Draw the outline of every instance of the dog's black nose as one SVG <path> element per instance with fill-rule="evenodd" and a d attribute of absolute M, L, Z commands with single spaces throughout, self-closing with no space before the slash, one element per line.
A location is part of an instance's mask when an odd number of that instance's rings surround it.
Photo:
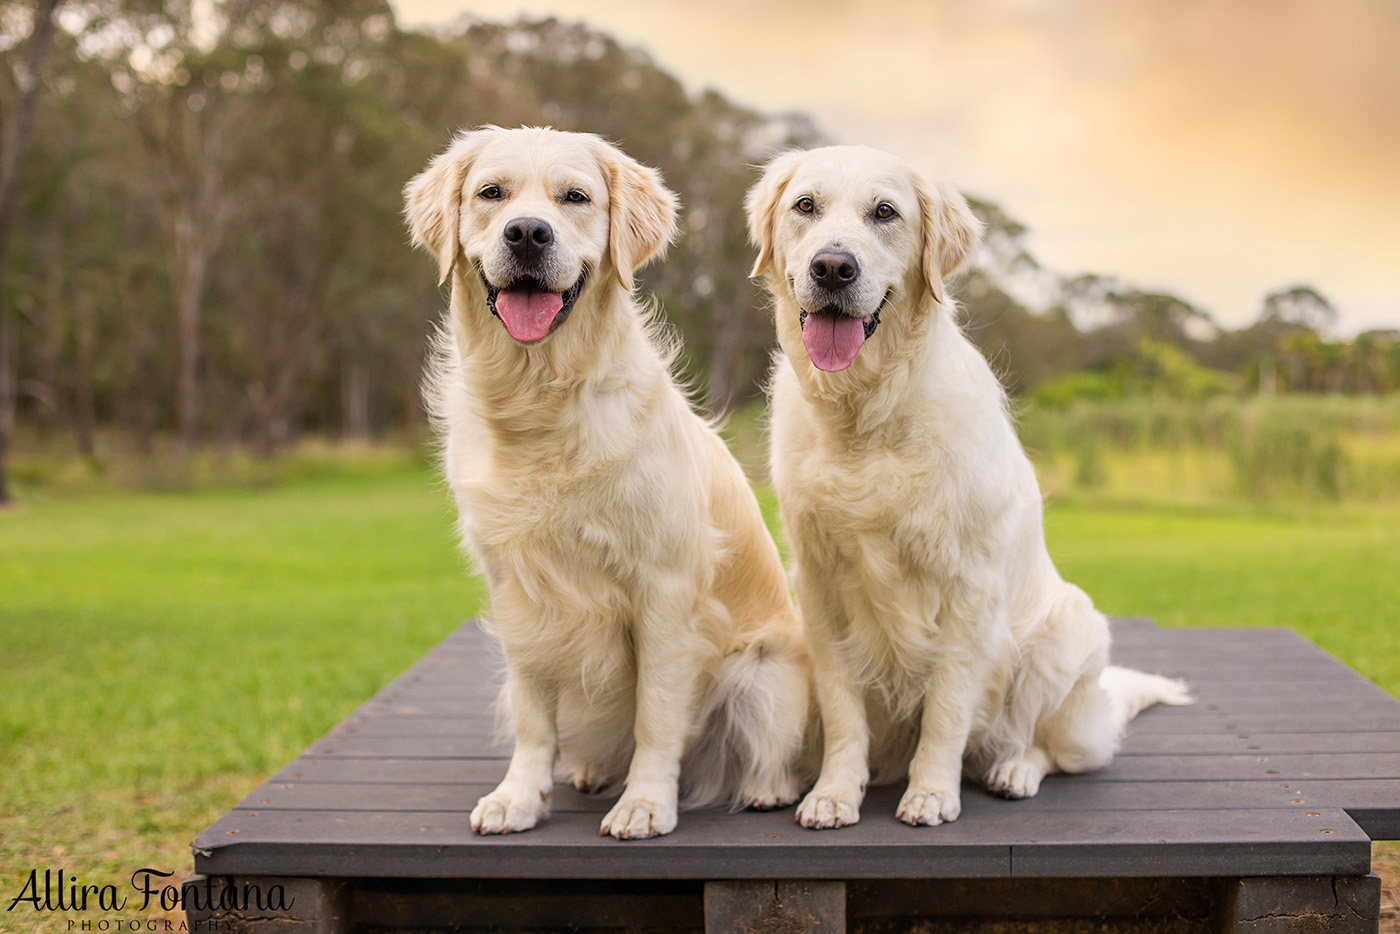
<path fill-rule="evenodd" d="M 828 250 L 817 254 L 812 260 L 810 269 L 813 278 L 818 285 L 830 291 L 836 291 L 846 288 L 857 280 L 860 274 L 859 264 L 855 256 L 849 252 Z"/>
<path fill-rule="evenodd" d="M 521 262 L 530 262 L 537 258 L 553 241 L 553 233 L 551 225 L 542 219 L 526 217 L 512 219 L 504 229 L 503 236 L 511 251 Z"/>

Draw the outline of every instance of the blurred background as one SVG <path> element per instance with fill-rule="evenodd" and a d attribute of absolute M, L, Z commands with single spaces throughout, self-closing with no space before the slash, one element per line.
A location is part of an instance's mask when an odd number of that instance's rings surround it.
<path fill-rule="evenodd" d="M 193 834 L 485 604 L 483 590 L 455 549 L 450 503 L 437 476 L 417 390 L 427 336 L 445 304 L 431 259 L 411 250 L 400 213 L 402 186 L 463 126 L 539 124 L 599 133 L 661 170 L 684 204 L 676 248 L 641 277 L 684 342 L 683 373 L 724 427 L 779 537 L 765 471 L 762 386 L 774 340 L 765 301 L 752 282 L 741 202 L 764 160 L 783 147 L 862 142 L 891 150 L 962 187 L 987 225 L 987 238 L 955 286 L 966 329 L 1011 389 L 1017 421 L 1046 493 L 1049 547 L 1060 568 L 1111 613 L 1152 615 L 1165 625 L 1290 625 L 1400 696 L 1400 83 L 1400 8 L 1388 0 L 1145 0 L 1030 0 L 668 4 L 620 0 L 9 0 L 0 6 L 0 503 L 0 867 L 48 866 L 123 885 L 136 866 L 184 870 Z M 1383 850 L 1377 866 L 1390 878 L 1398 856 Z"/>
<path fill-rule="evenodd" d="M 0 195 L 0 421 L 6 493 L 82 476 L 55 463 L 77 455 L 92 471 L 121 465 L 152 482 L 178 480 L 189 455 L 209 446 L 267 458 L 305 438 L 419 442 L 423 423 L 417 388 L 426 333 L 442 305 L 427 262 L 407 248 L 400 215 L 402 186 L 461 126 L 537 124 L 599 132 L 663 171 L 685 205 L 677 248 L 643 280 L 685 340 L 684 370 L 713 412 L 729 412 L 758 397 L 773 341 L 763 300 L 752 283 L 740 204 L 760 162 L 779 148 L 859 141 L 889 148 L 964 185 L 989 230 L 958 290 L 968 330 L 1023 403 L 1029 443 L 1072 483 L 1113 482 L 1112 459 L 1134 445 L 1199 448 L 1215 460 L 1207 487 L 1256 494 L 1291 485 L 1324 495 L 1388 495 L 1400 488 L 1395 459 L 1372 436 L 1396 429 L 1395 407 L 1381 402 L 1400 381 L 1400 65 L 1389 50 L 1400 33 L 1398 8 L 1384 2 L 1111 4 L 1097 0 L 1020 0 L 974 5 L 883 2 L 854 17 L 839 4 L 676 6 L 615 0 L 464 4 L 450 0 L 307 0 L 20 0 L 0 12 L 3 190 Z M 1060 415 L 1081 399 L 1098 403 L 1092 414 Z M 1298 397 L 1298 405 L 1253 405 L 1259 398 Z"/>

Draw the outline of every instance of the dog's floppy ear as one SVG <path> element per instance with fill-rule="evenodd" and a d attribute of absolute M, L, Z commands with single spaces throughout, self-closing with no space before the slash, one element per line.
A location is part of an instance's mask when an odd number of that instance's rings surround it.
<path fill-rule="evenodd" d="M 773 262 L 774 229 L 779 203 L 787 186 L 796 170 L 799 151 L 782 153 L 767 164 L 759 180 L 750 190 L 746 199 L 746 207 L 750 242 L 758 248 L 758 254 L 749 276 L 754 277 L 762 276 Z"/>
<path fill-rule="evenodd" d="M 665 187 L 659 172 L 638 162 L 611 145 L 599 140 L 600 156 L 608 177 L 610 210 L 609 223 L 609 251 L 615 277 L 623 289 L 632 290 L 634 272 L 666 249 L 676 232 L 677 197 Z"/>
<path fill-rule="evenodd" d="M 939 305 L 946 304 L 945 279 L 963 266 L 981 236 L 982 224 L 973 213 L 964 196 L 950 186 L 921 182 L 917 188 L 922 221 L 922 268 L 927 288 Z"/>
<path fill-rule="evenodd" d="M 463 184 L 478 145 L 479 132 L 458 134 L 447 150 L 432 159 L 425 170 L 409 181 L 405 188 L 405 215 L 414 243 L 432 253 L 438 259 L 440 278 L 438 283 L 447 282 L 460 252 L 460 227 Z"/>

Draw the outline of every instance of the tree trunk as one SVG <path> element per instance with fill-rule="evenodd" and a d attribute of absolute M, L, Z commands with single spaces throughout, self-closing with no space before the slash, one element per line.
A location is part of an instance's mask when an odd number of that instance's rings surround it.
<path fill-rule="evenodd" d="M 199 390 L 200 324 L 203 300 L 212 259 L 222 240 L 228 207 L 223 198 L 221 173 L 223 116 L 220 98 L 211 90 L 211 99 L 201 114 L 182 114 L 180 118 L 195 121 L 189 127 L 191 164 L 180 167 L 191 174 L 183 185 L 179 185 L 172 228 L 177 302 L 177 427 L 181 449 L 188 452 L 197 440 L 201 407 Z"/>
<path fill-rule="evenodd" d="M 28 148 L 43 66 L 53 35 L 55 12 L 61 0 L 39 0 L 35 13 L 34 24 L 26 52 L 24 80 L 14 120 L 0 150 L 0 294 L 3 294 L 4 273 L 9 241 L 17 206 L 18 178 Z M 10 497 L 7 481 L 8 450 L 14 423 L 17 370 L 14 345 L 16 334 L 4 307 L 0 305 L 0 505 L 7 503 Z"/>
<path fill-rule="evenodd" d="M 14 342 L 11 335 L 11 320 L 0 306 L 0 507 L 11 501 L 7 480 L 8 448 L 14 425 L 15 401 L 14 354 Z"/>
<path fill-rule="evenodd" d="M 177 383 L 176 392 L 178 436 L 182 449 L 189 451 L 195 443 L 199 416 L 198 378 L 200 314 L 208 267 L 207 258 L 196 223 L 183 209 L 176 225 L 178 274 L 177 285 Z"/>
<path fill-rule="evenodd" d="M 96 350 L 96 319 L 93 296 L 89 294 L 80 294 L 75 297 L 74 314 L 73 414 L 76 440 L 78 451 L 85 458 L 92 459 L 96 456 L 95 439 L 96 412 L 93 384 L 94 361 Z"/>
<path fill-rule="evenodd" d="M 345 362 L 342 371 L 342 434 L 347 439 L 364 439 L 369 436 L 370 424 L 370 384 L 368 368 L 363 359 L 357 355 Z"/>

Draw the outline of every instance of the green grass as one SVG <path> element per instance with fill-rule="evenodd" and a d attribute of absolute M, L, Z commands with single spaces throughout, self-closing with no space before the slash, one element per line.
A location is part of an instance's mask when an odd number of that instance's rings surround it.
<path fill-rule="evenodd" d="M 124 882 L 133 869 L 145 865 L 182 873 L 189 865 L 188 841 L 205 825 L 479 608 L 483 593 L 455 549 L 449 499 L 426 466 L 383 459 L 363 469 L 304 471 L 261 488 L 112 494 L 31 501 L 0 516 L 0 860 L 0 891 L 16 890 L 29 867 L 62 867 L 89 882 Z M 1309 636 L 1394 694 L 1400 694 L 1400 635 L 1393 623 L 1400 596 L 1400 512 L 1393 507 L 1196 511 L 1158 507 L 1130 510 L 1081 503 L 1053 506 L 1047 518 L 1051 550 L 1067 577 L 1083 585 L 1108 612 L 1153 615 L 1166 626 L 1287 625 Z M 14 912 L 0 917 L 0 927 L 29 923 Z M 771 517 L 773 497 L 761 496 Z"/>
<path fill-rule="evenodd" d="M 1162 508 L 1131 512 L 1065 504 L 1047 512 L 1047 539 L 1062 574 L 1085 589 L 1109 614 L 1153 616 L 1163 626 L 1287 626 L 1305 635 L 1395 695 L 1400 697 L 1400 633 L 1396 610 L 1400 602 L 1400 508 L 1364 512 L 1350 507 L 1313 508 L 1296 514 L 1277 512 L 1189 512 Z"/>
<path fill-rule="evenodd" d="M 434 644 L 480 605 L 481 589 L 467 573 L 452 538 L 449 498 L 421 465 L 300 479 L 265 489 L 139 494 L 32 503 L 0 515 L 0 763 L 0 883 L 18 892 L 20 871 L 33 866 L 65 866 L 89 881 L 121 881 L 140 865 L 185 871 L 194 833 Z"/>

